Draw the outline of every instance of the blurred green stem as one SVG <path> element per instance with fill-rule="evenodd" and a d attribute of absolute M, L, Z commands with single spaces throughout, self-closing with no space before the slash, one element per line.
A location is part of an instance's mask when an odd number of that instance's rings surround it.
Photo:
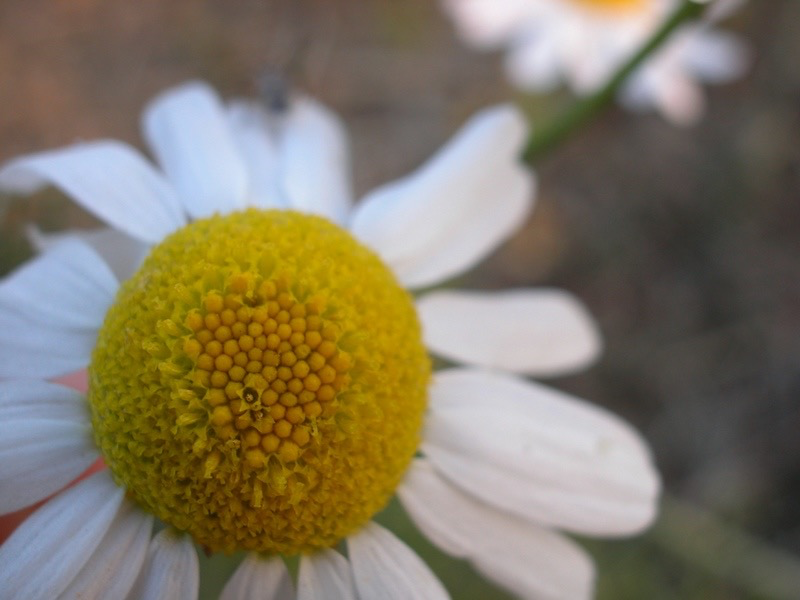
<path fill-rule="evenodd" d="M 619 89 L 630 75 L 682 24 L 701 15 L 709 3 L 702 4 L 694 0 L 685 0 L 682 4 L 671 14 L 647 42 L 626 62 L 619 69 L 603 87 L 593 94 L 577 101 L 559 117 L 539 132 L 532 135 L 523 154 L 524 161 L 534 163 L 539 157 L 558 145 L 600 112 L 613 101 Z"/>
<path fill-rule="evenodd" d="M 659 546 L 691 565 L 730 583 L 756 597 L 778 600 L 795 600 L 800 590 L 800 559 L 792 554 L 771 546 L 749 534 L 736 528 L 710 512 L 704 511 L 666 493 L 662 499 L 662 507 L 660 519 L 652 531 L 652 537 Z"/>

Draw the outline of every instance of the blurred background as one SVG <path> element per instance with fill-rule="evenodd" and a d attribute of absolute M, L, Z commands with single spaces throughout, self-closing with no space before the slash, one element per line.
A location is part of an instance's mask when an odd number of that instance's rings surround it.
<path fill-rule="evenodd" d="M 708 113 L 698 126 L 678 129 L 655 115 L 633 115 L 614 107 L 537 164 L 540 185 L 537 208 L 522 232 L 458 283 L 484 289 L 537 285 L 563 287 L 581 297 L 597 319 L 608 346 L 599 364 L 584 373 L 547 382 L 615 411 L 636 425 L 652 444 L 666 487 L 662 517 L 650 533 L 633 540 L 584 542 L 598 563 L 598 598 L 800 598 L 800 62 L 800 1 L 754 0 L 725 27 L 738 32 L 752 47 L 755 59 L 750 73 L 737 84 L 708 88 Z M 542 98 L 522 98 L 504 83 L 499 54 L 480 55 L 462 46 L 436 4 L 430 0 L 158 1 L 81 0 L 0 0 L 0 159 L 98 137 L 118 138 L 143 148 L 137 124 L 142 106 L 156 92 L 190 78 L 207 79 L 226 96 L 255 94 L 262 74 L 285 77 L 293 86 L 315 95 L 341 115 L 351 135 L 356 195 L 408 172 L 428 158 L 471 113 L 488 104 L 516 99 L 539 123 L 560 112 L 572 99 L 564 93 Z M 23 228 L 32 221 L 47 229 L 94 226 L 96 221 L 52 190 L 30 198 L 5 198 L 0 228 L 0 275 L 32 255 Z M 455 598 L 505 598 L 462 563 L 443 556 L 423 541 L 396 505 L 382 516 L 429 561 Z M 221 573 L 231 570 L 232 561 L 214 557 Z M 206 581 L 207 597 L 214 597 L 220 582 Z"/>

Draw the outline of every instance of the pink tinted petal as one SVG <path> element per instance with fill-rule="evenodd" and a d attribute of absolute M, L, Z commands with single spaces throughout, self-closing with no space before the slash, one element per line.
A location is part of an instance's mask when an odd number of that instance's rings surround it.
<path fill-rule="evenodd" d="M 86 369 L 82 369 L 59 377 L 52 380 L 56 383 L 59 383 L 80 392 L 84 393 L 88 393 L 88 372 Z"/>
<path fill-rule="evenodd" d="M 55 494 L 32 505 L 11 513 L 0 516 L 0 546 L 10 536 L 23 521 L 51 498 L 62 491 L 71 487 L 90 476 L 106 467 L 106 466 L 101 456 L 96 462 L 77 478 Z"/>

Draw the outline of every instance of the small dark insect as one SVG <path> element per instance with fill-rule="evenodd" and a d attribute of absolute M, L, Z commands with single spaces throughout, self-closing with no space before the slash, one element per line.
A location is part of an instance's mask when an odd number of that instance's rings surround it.
<path fill-rule="evenodd" d="M 282 74 L 275 71 L 267 70 L 259 78 L 257 84 L 260 97 L 265 106 L 272 112 L 281 113 L 287 111 L 289 104 L 290 86 L 286 77 Z"/>
<path fill-rule="evenodd" d="M 252 404 L 257 400 L 259 396 L 257 392 L 253 388 L 247 387 L 242 391 L 243 398 L 248 404 Z"/>

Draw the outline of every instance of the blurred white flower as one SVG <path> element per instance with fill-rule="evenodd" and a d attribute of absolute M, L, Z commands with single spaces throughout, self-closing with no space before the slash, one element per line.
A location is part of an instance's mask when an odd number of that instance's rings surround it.
<path fill-rule="evenodd" d="M 442 0 L 445 9 L 455 22 L 460 35 L 468 44 L 481 49 L 505 48 L 507 52 L 505 63 L 509 80 L 524 91 L 547 92 L 564 83 L 579 95 L 589 94 L 602 86 L 619 67 L 634 54 L 678 5 L 680 0 Z M 739 7 L 741 0 L 720 0 L 708 9 L 703 19 L 683 26 L 629 78 L 622 90 L 620 100 L 626 106 L 635 110 L 654 109 L 676 124 L 693 124 L 703 113 L 705 100 L 699 83 L 725 83 L 742 75 L 750 62 L 748 48 L 734 35 L 714 28 L 717 22 Z"/>
<path fill-rule="evenodd" d="M 331 463 L 356 464 L 382 476 L 400 436 L 381 437 L 383 424 L 403 421 L 406 396 L 421 396 L 410 432 L 394 490 L 419 529 L 445 551 L 471 561 L 480 572 L 523 597 L 586 598 L 592 593 L 594 567 L 582 549 L 559 531 L 596 536 L 629 535 L 647 527 L 654 517 L 660 484 L 645 443 L 629 425 L 597 407 L 517 376 L 553 376 L 585 367 L 598 355 L 600 338 L 585 308 L 562 291 L 526 289 L 500 293 L 433 291 L 414 299 L 402 290 L 426 287 L 467 270 L 515 231 L 532 207 L 534 179 L 518 158 L 528 130 L 522 116 L 511 106 L 494 107 L 475 116 L 442 151 L 415 173 L 373 191 L 355 206 L 351 198 L 346 135 L 339 119 L 308 97 L 295 97 L 284 112 L 241 101 L 224 105 L 208 85 L 193 82 L 159 96 L 145 111 L 144 131 L 162 170 L 120 142 L 102 141 L 15 159 L 0 170 L 0 186 L 23 193 L 52 183 L 113 228 L 36 237 L 43 253 L 0 283 L 0 513 L 9 513 L 56 494 L 16 530 L 0 550 L 0 589 L 18 598 L 48 598 L 83 594 L 93 597 L 193 598 L 197 594 L 198 562 L 189 538 L 165 530 L 151 539 L 153 518 L 129 498 L 155 503 L 163 490 L 178 485 L 162 513 L 195 507 L 203 544 L 204 526 L 217 532 L 228 509 L 237 528 L 214 544 L 275 555 L 287 544 L 302 551 L 297 585 L 299 598 L 446 597 L 446 591 L 418 556 L 390 532 L 366 518 L 345 532 L 347 559 L 319 531 L 315 515 L 338 522 L 362 502 L 360 489 L 330 475 Z M 248 252 L 246 219 L 275 217 L 322 226 L 329 239 L 349 239 L 383 267 L 412 316 L 408 333 L 423 361 L 396 383 L 389 402 L 369 409 L 369 402 L 384 395 L 394 353 L 358 359 L 346 383 L 359 392 L 336 400 L 370 422 L 365 432 L 316 410 L 305 435 L 268 443 L 274 423 L 259 415 L 256 431 L 242 403 L 267 402 L 266 392 L 227 386 L 237 380 L 225 353 L 253 349 L 262 333 L 230 334 L 257 310 L 268 313 L 257 292 L 216 292 L 226 268 L 262 270 L 263 250 L 279 246 L 280 228 L 252 244 L 260 254 L 242 263 L 235 252 Z M 144 409 L 125 411 L 123 420 L 138 423 L 123 436 L 104 437 L 99 427 L 112 419 L 111 399 L 98 417 L 92 391 L 101 376 L 95 347 L 105 319 L 129 290 L 145 290 L 174 265 L 155 258 L 160 247 L 209 223 L 233 223 L 221 242 L 210 235 L 191 242 L 207 275 L 184 283 L 170 278 L 153 305 L 170 313 L 153 327 L 181 358 L 169 363 L 159 342 L 134 337 L 141 320 L 126 317 L 122 339 L 102 342 L 115 361 L 110 396 L 143 397 Z M 224 599 L 294 595 L 283 561 L 250 554 L 223 592 Z M 283 390 L 315 368 L 316 385 L 279 398 L 289 407 L 324 402 L 319 380 L 351 366 L 349 358 L 316 368 L 311 360 L 285 377 L 269 365 L 241 374 L 266 386 L 269 368 Z M 131 464 L 144 452 L 160 489 L 122 488 L 124 469 L 112 460 L 120 451 Z M 348 352 L 360 357 L 358 346 L 399 326 L 377 320 L 388 303 L 369 305 L 369 331 L 349 331 Z M 85 368 L 92 361 L 91 419 L 85 395 L 46 380 Z M 98 443 L 112 468 L 59 492 L 98 458 Z M 214 377 L 203 377 L 199 344 L 217 344 Z M 424 349 L 467 366 L 430 373 Z M 293 313 L 291 344 L 320 344 Z M 156 369 L 139 372 L 131 356 L 144 350 L 158 361 Z M 324 453 L 328 447 L 359 448 L 360 439 L 370 441 L 373 454 Z M 234 240 L 218 271 L 209 247 Z M 165 421 L 156 444 L 144 445 L 137 436 Z M 231 327 L 209 324 L 222 308 L 224 294 Z M 322 255 L 316 272 L 338 272 L 332 256 Z M 336 327 L 322 329 L 333 357 Z M 162 372 L 173 393 L 154 385 L 155 372 Z M 366 286 L 359 280 L 345 295 L 363 297 Z M 187 451 L 173 452 L 170 444 L 190 436 Z M 135 369 L 122 393 L 113 382 Z M 202 457 L 200 472 L 185 470 L 197 454 Z M 246 421 L 237 431 L 229 423 L 234 412 Z M 151 248 L 143 279 L 134 273 Z M 281 496 L 287 480 L 294 483 L 292 498 Z M 225 350 L 214 336 L 225 328 Z M 301 247 L 315 244 L 309 231 Z M 339 319 L 341 307 L 323 318 Z M 315 452 L 326 458 L 314 466 Z"/>

